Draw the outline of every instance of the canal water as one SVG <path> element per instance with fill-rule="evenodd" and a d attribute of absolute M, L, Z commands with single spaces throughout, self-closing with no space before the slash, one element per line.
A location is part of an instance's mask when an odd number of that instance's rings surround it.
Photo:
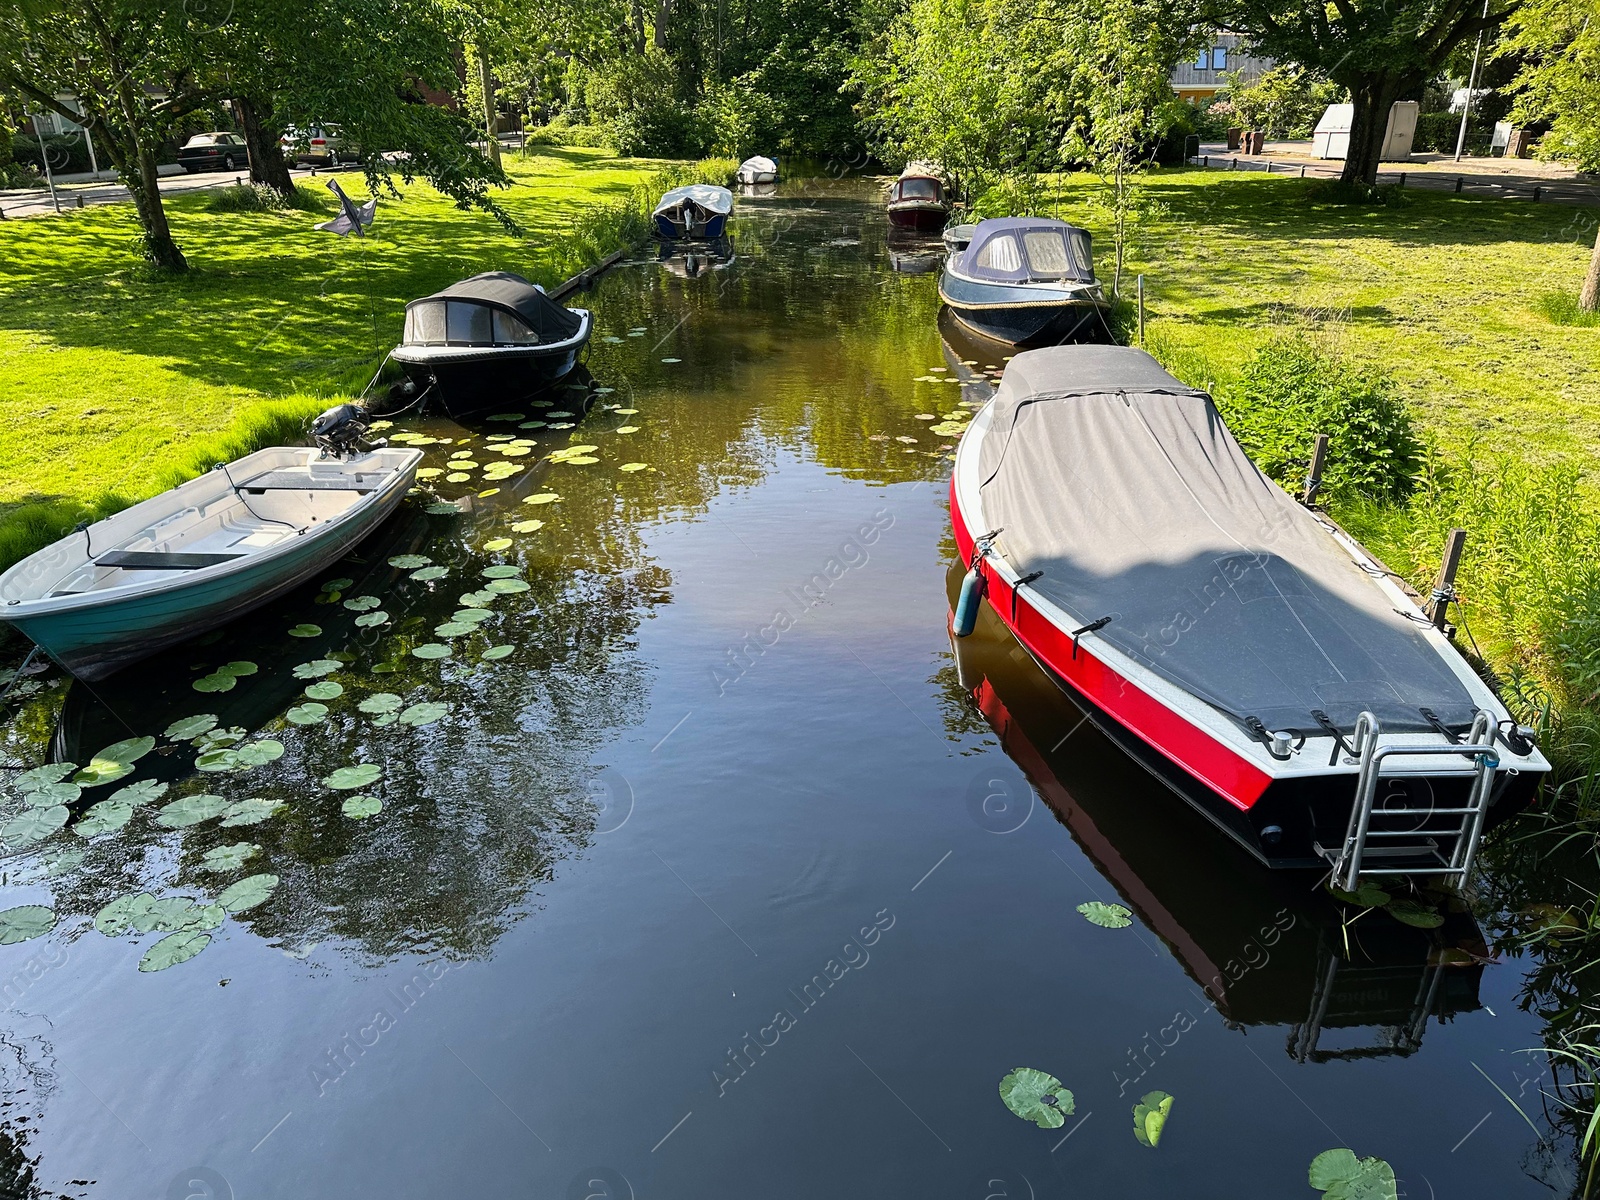
<path fill-rule="evenodd" d="M 892 243 L 867 185 L 814 181 L 738 203 L 731 256 L 625 262 L 596 287 L 592 381 L 471 426 L 403 416 L 388 430 L 426 451 L 427 492 L 328 577 L 226 629 L 91 688 L 46 676 L 2 733 L 10 763 L 87 762 L 113 742 L 154 738 L 129 775 L 87 789 L 71 812 L 144 780 L 125 824 L 85 838 L 70 825 L 5 858 L 6 905 L 50 906 L 51 931 L 1 948 L 0 1192 L 87 1197 L 923 1197 L 1308 1197 L 1307 1164 L 1333 1146 L 1389 1160 L 1407 1197 L 1543 1197 L 1570 1187 L 1569 1152 L 1546 1145 L 1538 1021 L 1517 1007 L 1524 963 L 1486 962 L 1485 929 L 1463 908 L 1433 935 L 1372 912 L 1348 927 L 1311 879 L 1268 875 L 1111 747 L 1036 670 L 990 615 L 954 656 L 950 641 L 949 433 L 981 402 L 1004 359 L 938 322 L 934 247 Z M 1020 1066 L 1058 1079 L 1046 1128 L 1012 1114 L 998 1088 Z M 1174 1098 L 1157 1146 L 1136 1139 L 1133 1106 L 1157 1090 Z M 1130 910 L 1131 924 L 1097 925 L 1078 910 L 1096 901 Z M 138 894 L 193 900 L 127 920 Z"/>

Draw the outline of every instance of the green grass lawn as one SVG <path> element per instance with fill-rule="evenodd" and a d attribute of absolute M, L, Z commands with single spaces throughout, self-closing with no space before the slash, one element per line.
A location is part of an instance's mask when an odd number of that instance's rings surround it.
<path fill-rule="evenodd" d="M 1593 246 L 1600 210 L 1409 191 L 1405 206 L 1368 208 L 1310 204 L 1300 179 L 1197 170 L 1162 171 L 1152 177 L 1147 194 L 1160 208 L 1139 225 L 1129 258 L 1131 272 L 1146 274 L 1149 337 L 1169 362 L 1223 381 L 1272 335 L 1293 328 L 1327 337 L 1348 355 L 1386 368 L 1428 429 L 1449 445 L 1477 436 L 1483 445 L 1546 461 L 1559 457 L 1600 468 L 1600 328 L 1557 324 L 1544 314 L 1545 296 L 1577 293 Z M 1091 182 L 1081 175 L 1068 180 L 1060 215 L 1102 228 L 1087 202 Z M 1110 238 L 1096 238 L 1102 278 L 1109 278 Z"/>
<path fill-rule="evenodd" d="M 671 163 L 618 159 L 602 149 L 539 147 L 505 160 L 516 185 L 496 198 L 525 230 L 519 239 L 486 214 L 461 211 L 426 185 L 407 187 L 403 200 L 381 199 L 371 237 L 341 238 L 311 228 L 335 212 L 331 194 L 324 193 L 325 212 L 217 213 L 206 195 L 174 197 L 167 205 L 174 230 L 194 269 L 186 279 L 160 280 L 139 266 L 132 247 L 137 228 L 130 204 L 115 204 L 0 225 L 0 456 L 0 526 L 22 506 L 52 501 L 63 511 L 110 490 L 131 499 L 159 490 L 209 446 L 248 448 L 253 431 L 228 428 L 240 414 L 261 434 L 263 399 L 296 397 L 264 420 L 268 428 L 317 409 L 319 398 L 359 390 L 384 353 L 399 340 L 404 303 L 469 274 L 489 269 L 511 269 L 548 285 L 566 278 L 609 249 L 622 232 L 615 208 Z M 366 193 L 359 175 L 345 175 L 342 184 L 358 197 Z M 0 545 L 0 568 L 15 555 Z"/>

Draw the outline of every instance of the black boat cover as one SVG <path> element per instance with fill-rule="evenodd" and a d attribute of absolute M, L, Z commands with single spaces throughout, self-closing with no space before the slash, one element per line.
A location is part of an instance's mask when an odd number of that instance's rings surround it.
<path fill-rule="evenodd" d="M 540 342 L 564 341 L 578 332 L 581 319 L 559 303 L 550 299 L 540 288 L 515 273 L 498 271 L 479 274 L 456 283 L 438 293 L 407 303 L 408 311 L 415 306 L 449 300 L 472 302 L 514 314 L 537 333 Z"/>
<path fill-rule="evenodd" d="M 1000 532 L 994 548 L 1019 575 L 1043 573 L 1030 584 L 1080 625 L 1111 617 L 1096 635 L 1152 671 L 1217 708 L 1258 737 L 1262 729 L 1317 735 L 1325 732 L 1318 713 L 1349 735 L 1361 710 L 1373 711 L 1386 731 L 1427 731 L 1431 713 L 1452 729 L 1469 727 L 1475 710 L 1471 695 L 1414 619 L 1397 611 L 1374 577 L 1346 552 L 1322 523 L 1258 470 L 1225 427 L 1208 395 L 1179 382 L 1141 349 L 1066 345 L 1019 354 L 1010 363 L 991 406 L 990 425 L 978 454 L 984 523 Z"/>

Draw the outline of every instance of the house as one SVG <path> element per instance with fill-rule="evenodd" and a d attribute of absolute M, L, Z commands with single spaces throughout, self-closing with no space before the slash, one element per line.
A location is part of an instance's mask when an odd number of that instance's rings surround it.
<path fill-rule="evenodd" d="M 1275 65 L 1275 60 L 1250 55 L 1244 51 L 1246 39 L 1242 35 L 1226 32 L 1212 34 L 1207 45 L 1192 59 L 1177 66 L 1171 74 L 1170 83 L 1179 99 L 1193 103 L 1208 100 L 1228 85 L 1227 74 L 1241 71 L 1244 82 L 1251 82 Z"/>

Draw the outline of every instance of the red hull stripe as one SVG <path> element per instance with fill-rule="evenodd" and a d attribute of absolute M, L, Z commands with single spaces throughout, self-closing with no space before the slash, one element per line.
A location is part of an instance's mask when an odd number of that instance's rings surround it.
<path fill-rule="evenodd" d="M 1156 751 L 1242 811 L 1251 809 L 1271 781 L 1270 775 L 1106 665 L 1084 646 L 1073 656 L 1072 638 L 1031 606 L 1026 591 L 1015 594 L 988 562 L 982 567 L 988 584 L 988 603 L 1018 639 L 1035 656 L 1101 710 Z M 954 533 L 962 561 L 971 565 L 975 540 L 960 510 L 952 477 L 951 510 Z"/>

